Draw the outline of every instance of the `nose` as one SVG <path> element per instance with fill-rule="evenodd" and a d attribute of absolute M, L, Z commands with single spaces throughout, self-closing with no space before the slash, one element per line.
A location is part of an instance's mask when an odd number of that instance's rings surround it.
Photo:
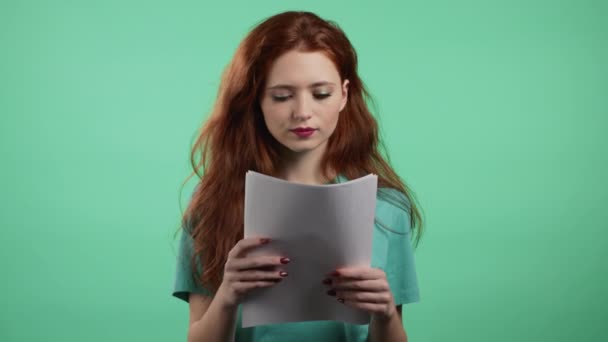
<path fill-rule="evenodd" d="M 311 101 L 304 96 L 298 96 L 293 103 L 295 104 L 293 109 L 292 116 L 295 120 L 301 121 L 305 121 L 309 119 L 312 115 L 312 106 Z"/>

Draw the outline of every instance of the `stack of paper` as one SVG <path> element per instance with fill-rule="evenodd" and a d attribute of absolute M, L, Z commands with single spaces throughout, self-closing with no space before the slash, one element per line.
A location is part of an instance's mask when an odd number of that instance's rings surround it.
<path fill-rule="evenodd" d="M 288 276 L 274 286 L 251 290 L 242 303 L 242 327 L 288 322 L 323 320 L 335 320 L 358 324 L 368 324 L 371 316 L 365 311 L 351 307 L 337 301 L 335 297 L 327 295 L 328 287 L 322 283 L 325 275 L 340 267 L 361 266 L 370 266 L 373 228 L 376 204 L 377 176 L 373 174 L 338 184 L 312 185 L 290 182 L 248 170 L 246 177 L 244 220 L 244 237 L 270 237 L 272 242 L 255 248 L 248 255 L 273 255 L 290 257 L 291 263 L 280 267 L 288 272 Z"/>

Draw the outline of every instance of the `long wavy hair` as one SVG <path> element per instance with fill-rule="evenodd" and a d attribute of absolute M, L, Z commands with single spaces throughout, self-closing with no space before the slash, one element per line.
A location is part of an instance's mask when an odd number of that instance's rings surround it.
<path fill-rule="evenodd" d="M 357 54 L 346 35 L 334 21 L 322 19 L 314 13 L 303 11 L 287 11 L 262 20 L 246 35 L 237 48 L 232 59 L 223 71 L 216 100 L 209 116 L 200 129 L 191 151 L 190 160 L 193 171 L 186 179 L 181 187 L 194 175 L 198 175 L 198 181 L 187 208 L 182 217 L 180 228 L 193 238 L 192 272 L 198 282 L 214 292 L 218 289 L 222 281 L 227 254 L 244 235 L 244 196 L 246 171 L 252 170 L 278 178 L 281 165 L 279 144 L 269 132 L 264 122 L 259 100 L 272 63 L 285 52 L 292 50 L 307 52 L 320 51 L 333 61 L 342 80 L 350 79 L 347 103 L 341 112 L 334 132 L 328 140 L 327 149 L 321 161 L 322 171 L 327 178 L 332 170 L 352 180 L 373 173 L 377 175 L 379 195 L 384 196 L 407 212 L 413 234 L 417 247 L 422 231 L 422 219 L 413 194 L 392 168 L 387 152 L 379 138 L 377 123 L 365 101 L 374 102 L 357 73 Z M 196 268 L 204 265 L 202 275 Z M 386 225 L 376 220 L 383 227 L 390 230 Z M 385 189 L 396 189 L 392 191 L 381 191 Z"/>

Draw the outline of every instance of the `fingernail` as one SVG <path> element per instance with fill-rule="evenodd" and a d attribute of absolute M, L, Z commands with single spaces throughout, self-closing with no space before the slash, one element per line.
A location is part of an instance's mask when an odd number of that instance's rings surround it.
<path fill-rule="evenodd" d="M 329 290 L 328 292 L 327 290 L 327 294 L 331 296 L 335 296 L 336 294 L 337 293 L 333 290 Z"/>
<path fill-rule="evenodd" d="M 324 279 L 323 282 L 323 284 L 330 285 L 332 283 L 331 279 Z"/>
<path fill-rule="evenodd" d="M 288 257 L 284 257 L 280 259 L 280 262 L 284 264 L 286 264 L 290 262 L 290 259 Z"/>
<path fill-rule="evenodd" d="M 269 238 L 261 238 L 260 241 L 262 244 L 265 244 L 271 241 L 270 240 Z"/>
<path fill-rule="evenodd" d="M 280 276 L 284 277 L 288 275 L 289 274 L 285 271 L 281 271 L 280 274 Z"/>
<path fill-rule="evenodd" d="M 342 298 L 338 298 L 338 300 L 340 303 L 344 303 L 344 299 Z"/>
<path fill-rule="evenodd" d="M 334 271 L 330 273 L 329 272 L 328 276 L 340 276 L 340 273 L 338 271 Z"/>

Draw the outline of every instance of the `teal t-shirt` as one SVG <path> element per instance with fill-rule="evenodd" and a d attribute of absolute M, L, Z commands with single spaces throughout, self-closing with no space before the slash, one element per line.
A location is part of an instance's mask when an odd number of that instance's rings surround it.
<path fill-rule="evenodd" d="M 372 239 L 372 250 L 371 267 L 384 269 L 396 305 L 401 305 L 416 302 L 420 300 L 413 248 L 410 241 L 411 237 L 409 214 L 404 210 L 394 204 L 383 195 L 407 200 L 406 196 L 393 189 L 379 188 L 376 204 L 375 221 Z M 337 321 L 315 321 L 297 322 L 263 325 L 246 328 L 242 328 L 242 305 L 238 305 L 235 338 L 237 342 L 320 341 L 331 341 L 358 342 L 367 340 L 369 324 L 360 325 Z M 182 231 L 177 258 L 177 264 L 173 291 L 172 295 L 187 302 L 191 292 L 205 294 L 212 297 L 212 292 L 206 288 L 198 286 L 194 281 L 191 275 L 191 265 L 190 260 L 192 253 L 193 239 Z M 402 233 L 397 234 L 380 227 L 381 223 L 390 229 Z M 337 183 L 348 180 L 341 175 L 335 179 Z"/>

